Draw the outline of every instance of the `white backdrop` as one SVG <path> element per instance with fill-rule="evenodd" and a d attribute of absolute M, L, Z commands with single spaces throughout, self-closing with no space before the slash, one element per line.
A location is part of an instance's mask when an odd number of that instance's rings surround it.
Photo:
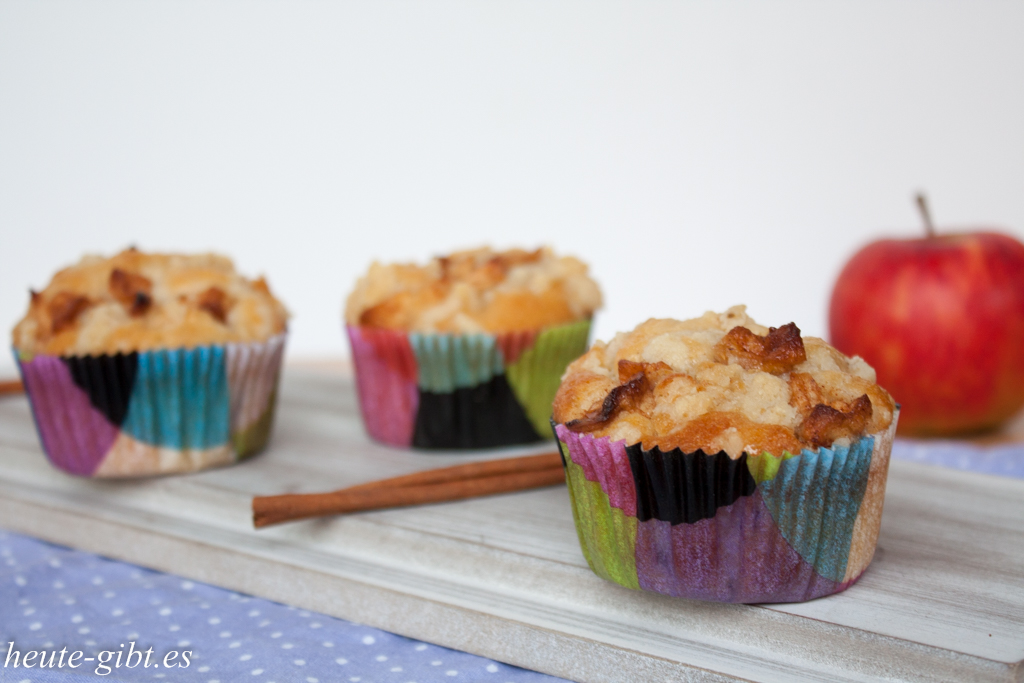
<path fill-rule="evenodd" d="M 0 324 L 12 326 L 26 306 L 28 286 L 42 287 L 54 270 L 88 251 L 112 252 L 134 242 L 144 249 L 226 251 L 249 274 L 264 273 L 293 313 L 291 357 L 345 355 L 339 315 L 344 296 L 371 259 L 417 259 L 462 246 L 551 244 L 589 261 L 607 296 L 596 330 L 602 338 L 651 316 L 690 316 L 744 301 L 765 324 L 795 321 L 809 334 L 825 334 L 828 296 L 838 268 L 859 244 L 880 235 L 912 235 L 920 232 L 910 194 L 927 188 L 939 225 L 993 225 L 1024 236 L 1024 2 L 821 2 L 375 1 L 0 2 Z"/>

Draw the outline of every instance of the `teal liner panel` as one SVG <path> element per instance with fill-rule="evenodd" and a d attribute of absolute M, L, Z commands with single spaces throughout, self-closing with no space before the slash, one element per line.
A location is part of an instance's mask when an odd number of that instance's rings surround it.
<path fill-rule="evenodd" d="M 409 338 L 418 365 L 418 386 L 420 390 L 436 393 L 449 393 L 457 389 L 473 387 L 485 383 L 504 372 L 503 356 L 494 336 L 487 334 L 446 334 L 410 333 Z"/>
<path fill-rule="evenodd" d="M 162 447 L 178 449 L 207 449 L 225 444 L 229 441 L 230 418 L 229 392 L 226 368 L 226 352 L 224 346 L 209 346 L 192 349 L 161 350 L 139 353 L 136 377 L 122 431 L 142 442 Z"/>
<path fill-rule="evenodd" d="M 874 437 L 863 437 L 849 447 L 821 448 L 817 453 L 805 449 L 799 456 L 783 460 L 775 477 L 760 484 L 758 488 L 768 509 L 784 537 L 804 560 L 811 564 L 820 576 L 840 583 L 844 579 L 857 514 L 865 493 L 874 443 Z"/>

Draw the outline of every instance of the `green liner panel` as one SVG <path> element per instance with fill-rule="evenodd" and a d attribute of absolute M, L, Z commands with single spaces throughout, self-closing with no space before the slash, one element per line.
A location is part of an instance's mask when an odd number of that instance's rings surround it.
<path fill-rule="evenodd" d="M 540 436 L 550 434 L 550 419 L 552 411 L 552 404 L 562 376 L 568 364 L 586 352 L 591 325 L 590 320 L 586 320 L 547 329 L 539 333 L 533 346 L 522 353 L 517 361 L 505 369 L 508 382 L 534 428 Z"/>
<path fill-rule="evenodd" d="M 560 443 L 565 461 L 568 487 L 577 531 L 583 553 L 593 571 L 602 578 L 613 581 L 628 588 L 639 589 L 635 553 L 638 523 L 636 517 L 626 515 L 622 510 L 612 507 L 608 497 L 597 482 L 588 481 L 581 467 L 568 458 L 568 446 Z"/>

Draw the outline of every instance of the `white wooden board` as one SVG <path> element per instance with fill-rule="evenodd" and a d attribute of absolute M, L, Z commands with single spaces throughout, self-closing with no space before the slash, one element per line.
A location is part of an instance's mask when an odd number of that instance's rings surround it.
<path fill-rule="evenodd" d="M 891 468 L 879 549 L 864 579 L 842 594 L 798 605 L 752 606 L 701 603 L 627 590 L 593 576 L 579 551 L 566 490 L 557 488 L 445 504 L 294 523 L 256 532 L 250 524 L 251 495 L 324 490 L 487 456 L 413 453 L 372 445 L 361 430 L 351 383 L 340 372 L 290 369 L 286 372 L 273 442 L 267 452 L 239 466 L 192 475 L 133 482 L 102 482 L 71 478 L 50 467 L 40 451 L 25 398 L 0 398 L 0 526 L 52 541 L 580 681 L 728 680 L 789 681 L 1024 681 L 1024 482 L 898 462 Z"/>

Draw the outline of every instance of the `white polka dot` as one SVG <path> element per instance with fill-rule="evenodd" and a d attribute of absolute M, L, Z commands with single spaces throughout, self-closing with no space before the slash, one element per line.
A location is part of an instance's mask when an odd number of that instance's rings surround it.
<path fill-rule="evenodd" d="M 134 632 L 129 634 L 125 637 L 129 640 L 135 640 L 139 638 L 139 634 Z"/>
<path fill-rule="evenodd" d="M 361 682 L 361 677 L 355 676 L 357 677 L 350 677 L 349 680 L 352 683 L 359 683 L 360 680 Z"/>
<path fill-rule="evenodd" d="M 282 632 L 273 632 L 270 637 L 273 638 L 278 638 L 282 636 L 283 635 Z"/>
<path fill-rule="evenodd" d="M 82 615 L 75 615 L 71 617 L 71 622 L 74 623 L 80 623 L 84 620 Z"/>
<path fill-rule="evenodd" d="M 104 583 L 103 578 L 99 576 L 95 576 L 92 580 L 92 584 L 95 585 L 101 585 Z"/>
<path fill-rule="evenodd" d="M 370 635 L 366 636 L 362 639 L 362 643 L 366 645 L 371 645 L 375 643 L 376 642 L 374 637 Z"/>
<path fill-rule="evenodd" d="M 264 627 L 270 624 L 272 622 L 269 620 L 264 620 L 260 622 L 258 626 L 260 627 Z"/>
<path fill-rule="evenodd" d="M 48 562 L 50 566 L 55 568 L 61 566 L 61 563 L 58 559 L 54 558 L 50 558 Z"/>
<path fill-rule="evenodd" d="M 23 615 L 24 616 L 30 616 L 36 612 L 35 608 L 28 608 L 24 610 Z"/>
<path fill-rule="evenodd" d="M 285 643 L 280 646 L 284 649 L 291 649 L 294 647 L 293 644 L 289 643 Z"/>
<path fill-rule="evenodd" d="M 212 625 L 216 625 L 220 623 L 221 622 L 220 618 L 215 617 L 211 617 L 208 621 L 208 623 Z"/>
<path fill-rule="evenodd" d="M 193 582 L 187 581 L 183 581 L 180 585 L 183 590 L 191 590 L 194 586 Z"/>
<path fill-rule="evenodd" d="M 178 648 L 179 647 L 188 647 L 192 643 L 188 640 L 182 640 L 177 643 Z"/>
<path fill-rule="evenodd" d="M 427 649 L 427 645 L 423 644 L 418 644 L 414 649 L 417 651 L 423 651 Z"/>
<path fill-rule="evenodd" d="M 21 576 L 16 576 L 14 580 L 17 586 L 25 586 L 27 582 L 25 578 Z"/>
<path fill-rule="evenodd" d="M 387 656 L 383 655 L 379 655 L 376 657 L 376 661 L 381 662 L 387 661 Z"/>
<path fill-rule="evenodd" d="M 30 631 L 31 630 L 38 630 L 42 627 L 41 623 L 37 622 L 33 623 L 29 626 Z"/>
<path fill-rule="evenodd" d="M 250 617 L 255 617 L 260 615 L 260 612 L 257 610 L 253 610 L 248 613 L 249 618 Z"/>
<path fill-rule="evenodd" d="M 112 611 L 111 615 L 116 617 L 121 616 L 124 614 L 124 610 L 119 608 Z"/>
<path fill-rule="evenodd" d="M 112 598 L 116 595 L 114 591 L 108 591 L 104 593 L 103 597 L 108 599 Z"/>
<path fill-rule="evenodd" d="M 156 673 L 158 674 L 154 674 L 154 678 L 165 678 L 166 676 L 165 674 L 161 673 Z"/>
<path fill-rule="evenodd" d="M 314 677 L 307 677 L 306 679 L 307 683 L 319 683 L 319 679 L 318 679 Z"/>
<path fill-rule="evenodd" d="M 82 627 L 78 629 L 78 633 L 83 635 L 86 634 L 90 633 L 90 629 L 87 627 Z"/>
<path fill-rule="evenodd" d="M 255 669 L 251 671 L 251 675 L 256 676 L 260 675 L 263 673 L 263 669 Z"/>
<path fill-rule="evenodd" d="M 393 667 L 389 670 L 392 672 L 400 672 L 403 670 L 402 667 Z"/>
<path fill-rule="evenodd" d="M 208 603 L 201 603 L 200 606 L 201 609 L 208 609 L 210 608 L 210 604 Z"/>
<path fill-rule="evenodd" d="M 198 671 L 202 673 L 209 671 L 210 667 L 208 666 L 202 666 L 200 667 L 199 667 Z"/>
<path fill-rule="evenodd" d="M 445 672 L 446 676 L 455 676 L 459 673 L 455 670 L 449 670 Z"/>
<path fill-rule="evenodd" d="M 239 657 L 239 661 L 247 661 L 251 659 L 253 655 L 249 654 L 244 654 Z"/>
<path fill-rule="evenodd" d="M 329 648 L 334 646 L 333 642 L 328 641 L 324 641 L 326 642 L 323 642 L 323 646 Z"/>
<path fill-rule="evenodd" d="M 171 632 L 176 632 L 180 630 L 180 626 L 178 625 L 171 625 L 168 630 Z"/>
<path fill-rule="evenodd" d="M 348 660 L 344 658 L 340 657 L 335 660 L 336 663 L 340 665 L 344 665 L 348 663 Z"/>
<path fill-rule="evenodd" d="M 432 667 L 433 666 L 440 666 L 443 662 L 440 660 L 435 660 L 431 662 Z"/>
<path fill-rule="evenodd" d="M 313 629 L 320 628 L 321 628 L 322 625 L 320 623 L 314 622 L 310 624 L 310 628 L 315 628 Z"/>
<path fill-rule="evenodd" d="M 209 683 L 219 683 L 221 682 L 217 679 L 212 679 L 207 682 Z"/>
<path fill-rule="evenodd" d="M 65 584 L 61 581 L 58 580 L 53 583 L 53 588 L 59 590 L 65 588 Z"/>
<path fill-rule="evenodd" d="M 487 665 L 486 670 L 491 673 L 494 673 L 498 671 L 498 669 L 497 665 L 496 665 L 492 663 L 492 664 Z"/>
<path fill-rule="evenodd" d="M 231 632 L 228 631 L 224 631 L 219 634 L 219 637 L 223 638 L 227 638 L 231 636 Z"/>
<path fill-rule="evenodd" d="M 158 612 L 162 616 L 166 616 L 171 614 L 172 612 L 171 608 L 165 607 Z"/>
<path fill-rule="evenodd" d="M 72 605 L 76 602 L 74 598 L 69 598 L 64 601 L 65 606 L 66 605 Z"/>
<path fill-rule="evenodd" d="M 240 641 L 233 641 L 229 646 L 229 648 L 236 648 L 240 647 L 241 643 Z"/>
<path fill-rule="evenodd" d="M 305 660 L 301 659 L 297 659 L 292 662 L 297 666 L 303 666 L 306 664 Z"/>

